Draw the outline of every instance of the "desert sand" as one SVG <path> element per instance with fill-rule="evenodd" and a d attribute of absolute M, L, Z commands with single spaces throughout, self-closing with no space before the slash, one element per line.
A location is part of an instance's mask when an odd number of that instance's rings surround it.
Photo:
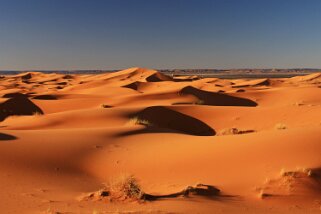
<path fill-rule="evenodd" d="M 321 73 L 290 78 L 238 79 L 198 78 L 192 77 L 174 78 L 150 69 L 130 68 L 119 72 L 94 75 L 79 75 L 45 74 L 38 72 L 28 72 L 17 75 L 0 76 L 0 101 L 0 207 L 1 213 L 284 213 L 321 213 Z M 112 193 L 111 183 L 129 177 L 139 185 L 139 197 Z"/>

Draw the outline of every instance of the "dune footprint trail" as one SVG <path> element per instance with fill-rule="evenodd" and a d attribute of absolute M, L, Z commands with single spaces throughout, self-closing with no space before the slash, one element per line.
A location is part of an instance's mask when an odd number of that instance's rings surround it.
<path fill-rule="evenodd" d="M 0 185 L 0 208 L 3 213 L 214 213 L 307 213 L 320 213 L 321 124 L 319 115 L 321 111 L 321 73 L 316 73 L 290 78 L 233 79 L 205 78 L 196 76 L 172 77 L 152 69 L 142 68 L 130 68 L 122 71 L 98 74 L 63 74 L 32 72 L 1 76 L 0 81 Z M 128 179 L 122 179 L 126 174 L 133 175 Z"/>

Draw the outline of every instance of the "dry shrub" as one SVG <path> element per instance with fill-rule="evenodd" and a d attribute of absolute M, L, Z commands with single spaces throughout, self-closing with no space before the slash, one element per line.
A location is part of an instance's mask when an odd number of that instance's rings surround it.
<path fill-rule="evenodd" d="M 120 200 L 124 200 L 129 199 L 138 200 L 142 199 L 142 198 L 144 194 L 140 186 L 134 176 L 132 175 L 123 174 L 110 180 L 109 182 L 105 184 L 106 188 L 109 192 L 111 198 L 113 199 Z"/>

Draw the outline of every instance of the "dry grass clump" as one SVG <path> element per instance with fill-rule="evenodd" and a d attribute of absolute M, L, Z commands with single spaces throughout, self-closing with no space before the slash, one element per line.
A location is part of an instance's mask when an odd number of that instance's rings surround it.
<path fill-rule="evenodd" d="M 109 182 L 105 184 L 111 198 L 111 199 L 118 200 L 136 200 L 140 200 L 143 198 L 144 192 L 142 191 L 140 186 L 137 181 L 134 177 L 133 175 L 129 175 L 126 174 L 119 176 L 110 180 Z"/>
<path fill-rule="evenodd" d="M 137 116 L 132 118 L 131 118 L 128 123 L 130 125 L 141 125 L 148 126 L 152 126 L 152 123 L 150 121 L 143 119 L 142 119 Z"/>
<path fill-rule="evenodd" d="M 285 124 L 279 123 L 275 125 L 275 129 L 279 130 L 283 130 L 288 128 L 287 127 Z"/>
<path fill-rule="evenodd" d="M 40 116 L 44 115 L 39 112 L 35 111 L 35 113 L 34 111 L 32 115 L 35 116 Z"/>
<path fill-rule="evenodd" d="M 198 105 L 205 105 L 205 101 L 200 99 L 196 101 L 195 104 Z"/>
<path fill-rule="evenodd" d="M 232 127 L 234 128 L 229 128 L 221 130 L 218 134 L 219 135 L 230 135 L 245 134 L 255 132 L 255 130 L 240 130 L 237 128 L 236 128 Z"/>

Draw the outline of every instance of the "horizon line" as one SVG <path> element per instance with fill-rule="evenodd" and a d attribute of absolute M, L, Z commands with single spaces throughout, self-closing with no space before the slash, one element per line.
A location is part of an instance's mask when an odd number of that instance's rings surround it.
<path fill-rule="evenodd" d="M 132 67 L 112 69 L 0 69 L 0 72 L 29 72 L 36 71 L 34 72 L 43 71 L 116 71 L 125 70 L 131 68 L 141 68 L 157 70 L 321 70 L 321 68 L 308 68 L 303 67 L 291 68 L 254 68 L 256 67 L 250 68 L 251 67 L 245 68 L 156 68 L 142 67 L 134 66 Z"/>

